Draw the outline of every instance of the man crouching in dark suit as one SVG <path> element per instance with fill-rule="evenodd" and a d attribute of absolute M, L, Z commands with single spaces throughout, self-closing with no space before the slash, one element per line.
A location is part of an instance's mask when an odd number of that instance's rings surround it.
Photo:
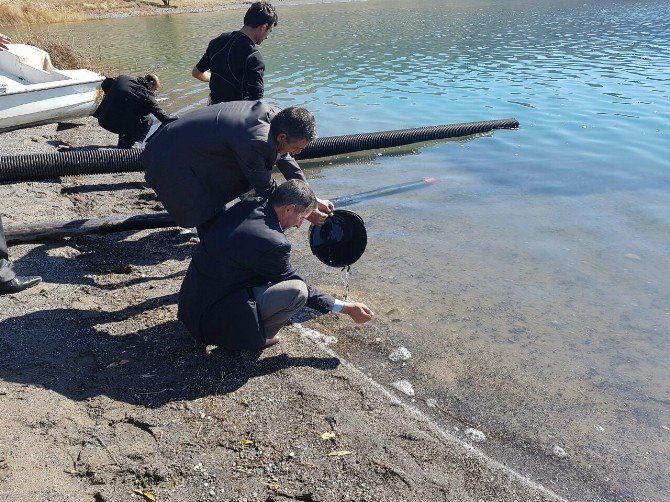
<path fill-rule="evenodd" d="M 365 304 L 342 302 L 309 286 L 290 263 L 291 246 L 284 233 L 288 228 L 297 227 L 317 208 L 317 199 L 309 185 L 302 180 L 289 180 L 278 187 L 266 201 L 249 200 L 240 202 L 199 227 L 200 241 L 195 250 L 180 292 L 178 317 L 198 341 L 231 350 L 258 350 L 278 342 L 277 333 L 288 320 L 305 305 L 323 313 L 332 312 L 347 313 L 355 323 L 364 323 L 372 319 L 374 314 Z"/>

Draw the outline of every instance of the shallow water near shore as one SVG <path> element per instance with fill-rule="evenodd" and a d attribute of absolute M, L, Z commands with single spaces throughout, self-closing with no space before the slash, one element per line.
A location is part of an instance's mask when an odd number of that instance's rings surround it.
<path fill-rule="evenodd" d="M 330 198 L 431 176 L 439 180 L 434 186 L 351 205 L 366 221 L 370 241 L 365 255 L 350 271 L 350 296 L 367 302 L 379 314 L 375 325 L 338 338 L 341 351 L 384 384 L 403 378 L 413 382 L 417 405 L 432 397 L 438 406 L 426 410 L 450 428 L 476 427 L 488 436 L 477 446 L 572 500 L 664 500 L 670 490 L 670 419 L 670 370 L 668 342 L 670 323 L 670 75 L 670 3 L 658 1 L 559 2 L 424 1 L 370 1 L 281 8 L 278 31 L 261 46 L 267 65 L 267 99 L 283 106 L 304 105 L 316 114 L 321 136 L 510 117 L 518 118 L 522 128 L 463 141 L 451 141 L 305 165 L 319 195 Z M 164 83 L 165 108 L 180 114 L 206 103 L 206 87 L 189 76 L 211 36 L 240 26 L 240 11 L 221 13 L 108 20 L 43 28 L 66 36 L 122 73 L 158 72 Z M 342 273 L 325 269 L 314 257 L 308 276 L 341 295 Z M 401 345 L 411 349 L 412 359 L 404 364 L 388 362 L 388 351 Z M 552 454 L 555 445 L 566 451 L 566 459 Z M 306 250 L 306 237 L 296 245 Z"/>

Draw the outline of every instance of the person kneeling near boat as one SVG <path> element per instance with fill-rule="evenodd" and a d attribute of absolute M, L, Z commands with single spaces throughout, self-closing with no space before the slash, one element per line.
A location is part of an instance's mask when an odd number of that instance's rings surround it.
<path fill-rule="evenodd" d="M 342 302 L 309 286 L 290 263 L 291 246 L 284 233 L 288 228 L 297 227 L 317 208 L 317 199 L 309 185 L 301 180 L 290 180 L 277 187 L 266 201 L 243 200 L 199 227 L 200 241 L 195 249 L 180 291 L 178 317 L 199 342 L 217 346 L 229 350 L 258 350 L 278 342 L 277 333 L 284 324 L 305 305 L 322 313 L 333 312 L 347 313 L 355 323 L 364 323 L 372 319 L 374 313 L 363 303 Z"/>
<path fill-rule="evenodd" d="M 108 77 L 102 82 L 101 87 L 105 94 L 103 99 L 94 114 L 98 121 L 100 126 L 109 131 L 119 135 L 118 148 L 129 149 L 137 142 L 143 141 L 149 131 L 152 122 L 149 116 L 153 114 L 162 123 L 168 122 L 175 119 L 167 115 L 158 104 L 155 98 L 161 87 L 160 81 L 156 75 L 149 74 L 144 77 L 132 77 L 125 75 L 120 75 L 115 78 Z"/>

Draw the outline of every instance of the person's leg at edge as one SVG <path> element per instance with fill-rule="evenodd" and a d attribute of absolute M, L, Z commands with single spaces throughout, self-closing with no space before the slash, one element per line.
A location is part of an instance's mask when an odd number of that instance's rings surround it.
<path fill-rule="evenodd" d="M 11 262 L 9 261 L 8 250 L 4 234 L 4 230 L 2 224 L 2 219 L 0 216 L 0 283 L 8 282 L 15 278 L 15 274 L 12 268 Z"/>
<path fill-rule="evenodd" d="M 16 276 L 13 270 L 13 265 L 8 256 L 8 249 L 4 234 L 4 230 L 0 216 L 0 295 L 16 293 L 40 283 L 42 279 L 38 276 L 20 277 Z"/>
<path fill-rule="evenodd" d="M 254 288 L 253 289 L 257 304 L 258 311 L 261 317 L 266 333 L 266 347 L 278 343 L 277 333 L 288 321 L 291 317 L 299 311 L 305 304 L 307 300 L 308 294 L 307 286 L 303 281 L 297 280 L 290 280 L 274 284 L 261 286 Z"/>

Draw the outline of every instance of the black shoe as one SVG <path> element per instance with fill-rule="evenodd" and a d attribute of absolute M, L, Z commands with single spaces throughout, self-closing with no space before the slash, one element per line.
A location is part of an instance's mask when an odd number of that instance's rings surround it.
<path fill-rule="evenodd" d="M 42 278 L 38 276 L 34 276 L 20 277 L 18 276 L 13 279 L 9 281 L 4 282 L 0 282 L 0 295 L 16 293 L 36 285 L 42 281 Z"/>

